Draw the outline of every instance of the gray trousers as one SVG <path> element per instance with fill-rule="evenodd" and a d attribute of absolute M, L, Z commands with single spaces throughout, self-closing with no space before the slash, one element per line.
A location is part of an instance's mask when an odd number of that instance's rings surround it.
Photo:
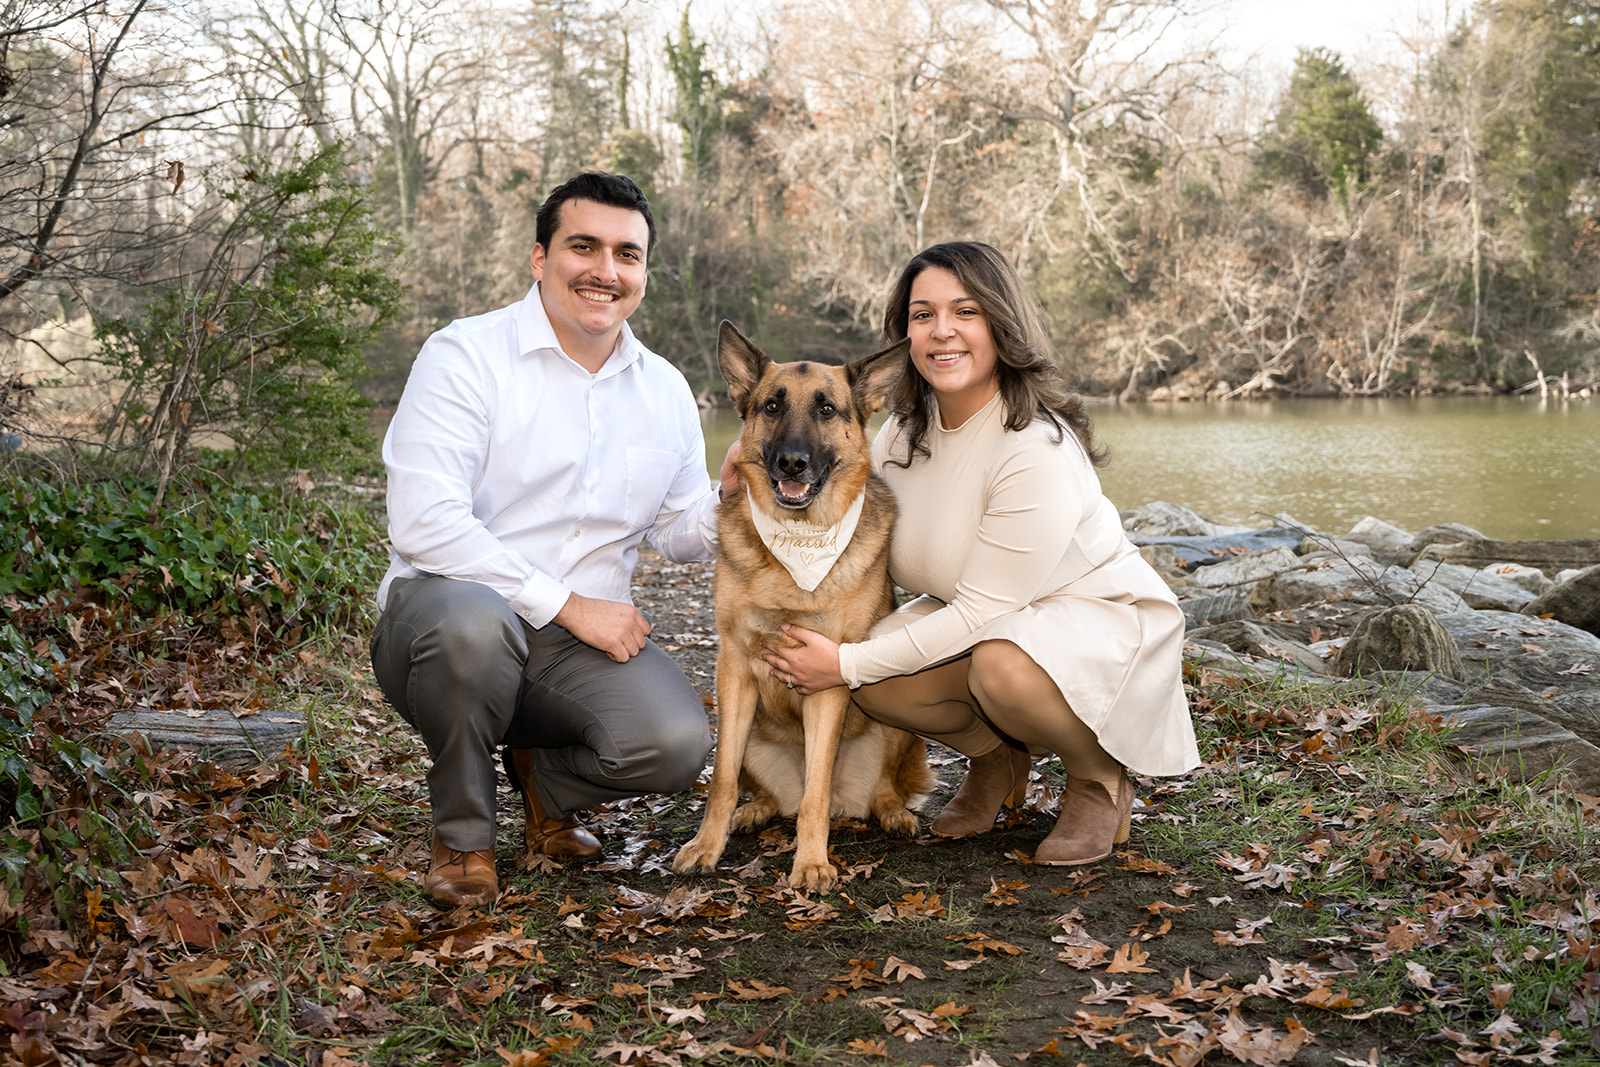
<path fill-rule="evenodd" d="M 627 663 L 617 663 L 553 623 L 536 629 L 517 616 L 498 593 L 481 583 L 431 576 L 393 581 L 370 646 L 374 671 L 387 700 L 421 735 L 433 760 L 428 779 L 435 833 L 447 847 L 465 852 L 494 848 L 498 745 L 532 749 L 534 777 L 545 811 L 554 818 L 613 799 L 688 789 L 705 765 L 712 743 L 703 703 L 679 667 L 653 641 Z"/>

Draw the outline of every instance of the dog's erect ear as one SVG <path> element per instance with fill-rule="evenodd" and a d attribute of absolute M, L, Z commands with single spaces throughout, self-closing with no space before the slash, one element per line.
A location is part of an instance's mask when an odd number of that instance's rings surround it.
<path fill-rule="evenodd" d="M 719 325 L 718 348 L 718 361 L 721 372 L 729 388 L 729 397 L 742 419 L 745 415 L 750 394 L 771 360 L 757 348 L 728 320 L 723 320 Z"/>
<path fill-rule="evenodd" d="M 910 339 L 903 339 L 894 345 L 849 364 L 845 368 L 855 404 L 863 422 L 882 407 L 888 394 L 904 371 Z"/>

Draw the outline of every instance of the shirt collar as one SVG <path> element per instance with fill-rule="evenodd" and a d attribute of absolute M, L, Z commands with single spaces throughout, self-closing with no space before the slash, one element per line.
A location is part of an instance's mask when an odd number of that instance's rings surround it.
<path fill-rule="evenodd" d="M 539 282 L 536 281 L 522 302 L 517 315 L 517 330 L 519 346 L 523 355 L 553 354 L 577 366 L 562 349 L 539 296 Z M 639 361 L 644 350 L 625 321 L 616 347 L 606 363 L 594 377 L 600 379 L 620 373 Z"/>

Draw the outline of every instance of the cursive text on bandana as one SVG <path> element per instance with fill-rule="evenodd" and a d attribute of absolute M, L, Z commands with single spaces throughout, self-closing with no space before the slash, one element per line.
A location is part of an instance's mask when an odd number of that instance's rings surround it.
<path fill-rule="evenodd" d="M 837 525 L 826 527 L 798 519 L 790 520 L 772 517 L 758 507 L 751 497 L 751 513 L 755 528 L 764 543 L 776 559 L 784 565 L 799 586 L 806 591 L 814 591 L 849 544 L 863 511 L 865 496 L 864 490 L 855 500 Z"/>

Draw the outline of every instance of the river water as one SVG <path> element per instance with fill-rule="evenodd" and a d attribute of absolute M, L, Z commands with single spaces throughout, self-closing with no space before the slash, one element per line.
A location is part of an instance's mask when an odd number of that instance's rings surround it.
<path fill-rule="evenodd" d="M 1097 432 L 1111 448 L 1111 463 L 1099 472 L 1106 495 L 1124 510 L 1157 500 L 1183 505 L 1214 521 L 1261 526 L 1274 514 L 1288 514 L 1313 530 L 1342 533 L 1369 514 L 1414 532 L 1434 523 L 1461 522 L 1499 540 L 1600 537 L 1600 400 L 1493 397 L 1343 400 L 1286 400 L 1232 403 L 1092 405 Z M 738 431 L 738 417 L 724 408 L 706 415 L 707 457 L 714 469 Z"/>

